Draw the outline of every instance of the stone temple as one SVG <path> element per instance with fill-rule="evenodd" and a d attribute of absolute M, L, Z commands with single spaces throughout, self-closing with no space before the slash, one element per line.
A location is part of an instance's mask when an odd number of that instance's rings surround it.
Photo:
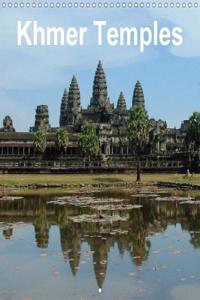
<path fill-rule="evenodd" d="M 88 168 L 96 171 L 128 171 L 136 168 L 136 163 L 134 150 L 130 147 L 126 129 L 126 123 L 131 108 L 127 107 L 125 98 L 123 92 L 120 92 L 116 106 L 109 99 L 106 77 L 101 61 L 99 62 L 94 76 L 92 94 L 89 104 L 87 108 L 82 108 L 81 103 L 81 95 L 77 78 L 73 75 L 68 91 L 65 87 L 61 101 L 60 110 L 59 127 L 66 127 L 69 134 L 69 143 L 66 151 L 61 153 L 56 146 L 56 128 L 51 127 L 49 120 L 49 113 L 47 105 L 41 105 L 36 108 L 35 117 L 35 125 L 31 127 L 29 132 L 16 132 L 12 120 L 10 116 L 6 116 L 3 121 L 3 128 L 0 129 L 0 172 L 75 172 L 88 171 Z M 185 139 L 188 128 L 188 120 L 183 121 L 180 128 L 168 128 L 165 121 L 152 119 L 153 127 L 150 133 L 150 142 L 142 158 L 141 165 L 143 170 L 152 171 L 183 171 L 190 168 L 196 171 L 200 171 L 199 153 L 195 152 L 189 153 L 186 148 Z M 78 141 L 79 136 L 82 126 L 85 121 L 95 123 L 99 139 L 100 149 L 98 155 L 94 157 L 92 163 L 89 168 L 83 157 L 83 153 L 79 146 Z M 47 138 L 47 145 L 44 153 L 38 153 L 34 147 L 34 132 L 38 130 L 44 130 L 48 133 Z M 142 85 L 138 80 L 133 89 L 132 102 L 132 106 L 137 105 L 145 108 L 145 99 Z"/>

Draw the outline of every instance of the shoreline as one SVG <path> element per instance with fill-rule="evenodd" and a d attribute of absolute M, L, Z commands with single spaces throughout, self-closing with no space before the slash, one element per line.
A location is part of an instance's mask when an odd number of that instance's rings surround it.
<path fill-rule="evenodd" d="M 181 190 L 200 191 L 200 174 L 196 174 L 189 178 L 183 177 L 183 175 L 177 174 L 142 174 L 142 179 L 141 183 L 136 183 L 136 178 L 135 174 L 111 174 L 95 175 L 90 174 L 84 175 L 80 174 L 64 175 L 29 175 L 17 174 L 19 175 L 0 174 L 0 193 L 18 193 L 16 194 L 25 193 L 32 194 L 46 193 L 53 194 L 58 193 L 60 194 L 81 191 L 81 192 L 88 191 L 115 189 L 118 190 L 127 190 L 140 188 L 148 186 L 153 188 L 162 187 L 168 189 Z"/>

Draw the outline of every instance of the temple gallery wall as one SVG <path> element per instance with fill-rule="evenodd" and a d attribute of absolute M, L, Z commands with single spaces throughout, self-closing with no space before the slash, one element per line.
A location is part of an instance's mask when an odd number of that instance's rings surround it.
<path fill-rule="evenodd" d="M 98 171 L 128 171 L 136 168 L 136 162 L 134 149 L 130 145 L 126 128 L 126 123 L 131 108 L 127 108 L 126 100 L 122 92 L 120 93 L 116 107 L 111 103 L 109 98 L 105 73 L 101 62 L 99 62 L 95 73 L 93 84 L 93 90 L 89 105 L 86 109 L 81 107 L 81 97 L 78 82 L 74 75 L 71 81 L 69 90 L 65 89 L 61 100 L 60 113 L 60 127 L 65 127 L 69 134 L 69 142 L 66 151 L 59 151 L 56 147 L 56 132 L 58 128 L 51 127 L 49 120 L 48 106 L 42 104 L 36 108 L 34 126 L 30 128 L 29 132 L 16 132 L 12 120 L 10 116 L 6 116 L 3 121 L 3 128 L 0 129 L 0 172 L 64 172 L 87 172 L 88 169 Z M 143 154 L 141 160 L 141 167 L 147 171 L 184 171 L 188 168 L 196 172 L 200 172 L 200 152 L 195 150 L 188 152 L 185 141 L 189 124 L 188 120 L 184 120 L 179 128 L 168 128 L 165 121 L 152 119 L 152 128 L 150 132 L 150 141 Z M 100 148 L 98 153 L 89 164 L 78 144 L 78 138 L 82 127 L 85 122 L 91 122 L 95 124 L 99 140 Z M 47 131 L 47 144 L 44 153 L 39 153 L 34 146 L 34 132 L 40 130 Z M 137 81 L 133 91 L 132 102 L 132 106 L 137 105 L 145 107 L 145 99 L 141 83 Z"/>

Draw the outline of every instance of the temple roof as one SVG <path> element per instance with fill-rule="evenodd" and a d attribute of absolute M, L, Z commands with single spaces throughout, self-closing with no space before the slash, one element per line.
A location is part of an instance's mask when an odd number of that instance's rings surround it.
<path fill-rule="evenodd" d="M 107 86 L 105 73 L 102 65 L 101 61 L 99 61 L 95 74 L 93 85 L 93 96 L 99 96 L 99 94 L 104 95 L 102 96 L 107 97 Z"/>
<path fill-rule="evenodd" d="M 68 93 L 66 88 L 65 87 L 62 99 L 61 106 L 62 108 L 66 108 L 67 107 L 68 97 Z"/>
<path fill-rule="evenodd" d="M 35 118 L 35 120 L 34 131 L 41 130 L 48 130 L 50 129 L 49 118 L 48 106 L 46 105 L 38 105 L 36 109 Z"/>
<path fill-rule="evenodd" d="M 65 88 L 61 102 L 60 113 L 60 127 L 67 125 L 67 113 L 68 97 L 68 93 L 66 88 Z"/>
<path fill-rule="evenodd" d="M 121 112 L 125 112 L 127 108 L 126 107 L 126 103 L 125 98 L 122 91 L 121 93 L 120 91 L 120 93 L 117 104 L 117 111 L 121 113 Z"/>
<path fill-rule="evenodd" d="M 107 90 L 107 85 L 106 78 L 101 61 L 99 61 L 95 74 L 93 83 L 93 87 L 92 104 L 95 105 L 99 106 L 98 105 L 102 106 L 103 102 L 104 102 L 104 100 L 106 105 L 108 95 Z M 101 101 L 102 103 L 100 103 L 100 99 Z"/>
<path fill-rule="evenodd" d="M 74 74 L 73 76 L 70 84 L 68 98 L 68 109 L 73 108 L 78 109 L 76 110 L 80 110 L 80 92 L 78 83 L 76 78 Z"/>
<path fill-rule="evenodd" d="M 34 139 L 34 133 L 32 132 L 0 132 L 0 141 L 9 141 L 10 143 L 20 141 L 18 142 L 25 141 L 23 142 L 28 141 L 32 142 Z M 55 141 L 56 139 L 56 134 L 54 133 L 48 133 L 47 136 L 47 141 Z M 78 135 L 73 133 L 69 133 L 70 141 L 77 141 L 78 139 Z"/>

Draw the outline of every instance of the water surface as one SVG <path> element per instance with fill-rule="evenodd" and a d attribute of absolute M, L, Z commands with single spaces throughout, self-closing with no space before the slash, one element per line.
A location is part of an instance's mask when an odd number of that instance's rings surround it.
<path fill-rule="evenodd" d="M 183 204 L 179 201 L 156 201 L 153 197 L 144 196 L 137 198 L 131 196 L 124 202 L 127 204 L 141 204 L 141 208 L 137 207 L 129 210 L 117 209 L 119 204 L 115 202 L 116 210 L 97 211 L 87 205 L 80 206 L 74 206 L 72 202 L 65 204 L 52 202 L 56 198 L 44 197 L 28 197 L 20 200 L 0 202 L 0 300 L 7 300 L 48 300 L 89 300 L 93 299 L 110 300 L 152 299 L 173 300 L 199 299 L 200 291 L 200 205 L 188 204 Z M 90 214 L 95 215 L 99 222 L 73 222 L 73 216 L 87 215 Z M 119 216 L 123 221 L 104 222 L 103 214 Z M 79 200 L 86 195 L 79 195 Z M 72 195 L 71 200 L 75 199 L 76 195 Z M 97 196 L 101 199 L 108 199 L 105 197 Z"/>

